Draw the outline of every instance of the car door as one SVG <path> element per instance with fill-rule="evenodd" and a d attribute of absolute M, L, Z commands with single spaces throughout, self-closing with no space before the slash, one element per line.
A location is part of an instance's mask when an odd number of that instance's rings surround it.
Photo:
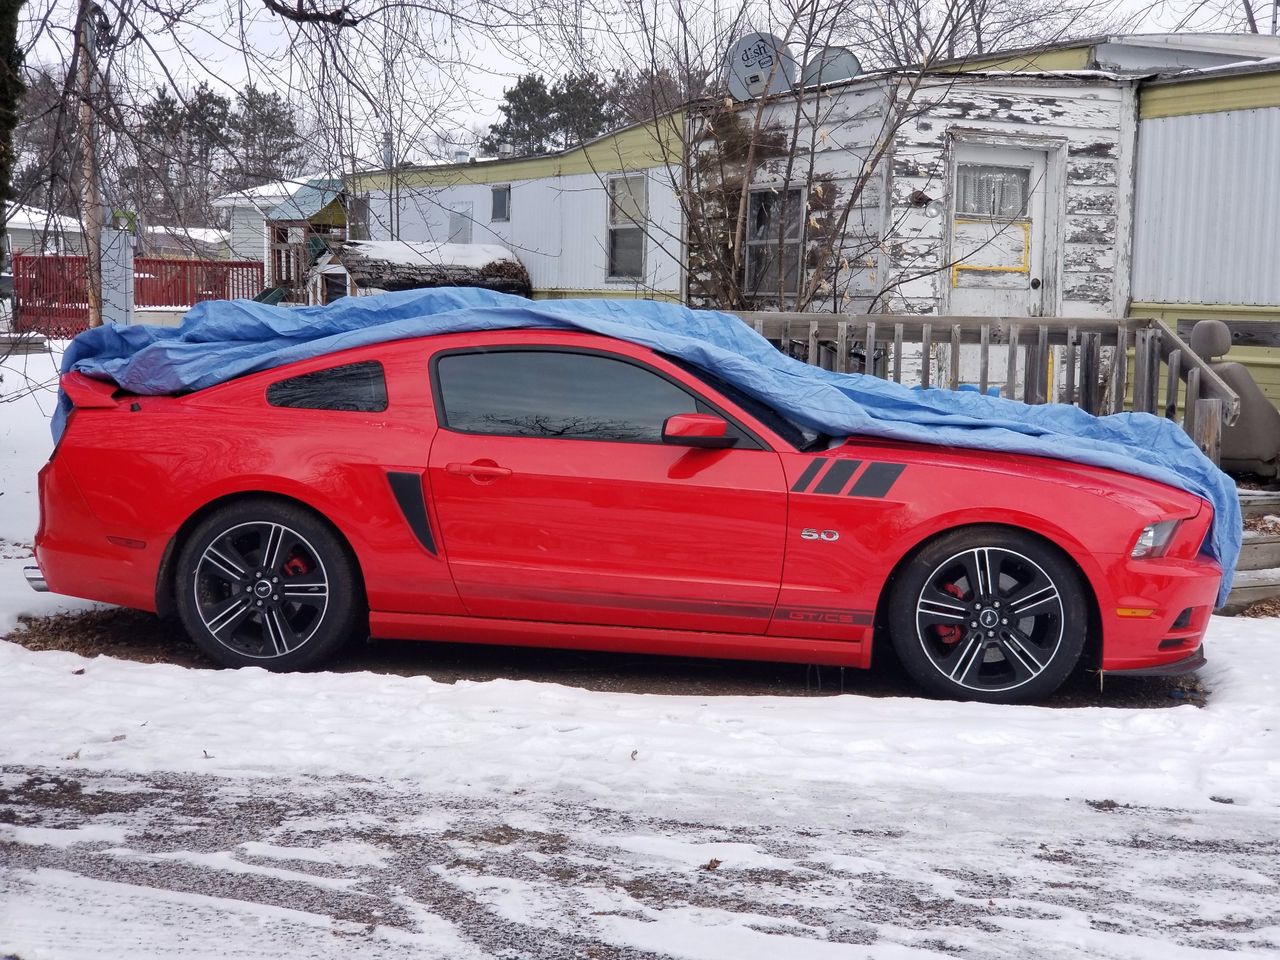
<path fill-rule="evenodd" d="M 439 429 L 431 447 L 428 475 L 444 551 L 463 603 L 474 616 L 763 634 L 777 600 L 782 568 L 786 506 L 785 479 L 778 454 L 740 425 L 730 423 L 739 443 L 730 449 L 700 449 L 661 442 L 665 418 L 687 412 L 720 412 L 682 382 L 674 369 L 661 371 L 633 355 L 556 346 L 444 350 L 433 358 L 432 371 Z"/>

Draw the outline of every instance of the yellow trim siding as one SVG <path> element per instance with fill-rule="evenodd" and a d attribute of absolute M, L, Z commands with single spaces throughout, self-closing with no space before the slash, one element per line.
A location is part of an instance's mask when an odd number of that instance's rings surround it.
<path fill-rule="evenodd" d="M 1280 326 L 1280 306 L 1149 303 L 1133 303 L 1129 312 L 1131 316 L 1159 318 L 1168 326 L 1175 328 L 1179 320 L 1217 319 L 1236 321 L 1254 321 Z M 1234 347 L 1227 358 L 1244 364 L 1269 400 L 1280 406 L 1280 348 L 1258 347 Z"/>
<path fill-rule="evenodd" d="M 970 60 L 966 62 L 938 66 L 938 70 L 945 72 L 1027 72 L 1089 70 L 1094 59 L 1091 45 L 1061 49 L 1056 49 Z"/>
<path fill-rule="evenodd" d="M 683 112 L 677 112 L 656 121 L 634 125 L 575 148 L 549 155 L 405 169 L 395 174 L 398 187 L 443 187 L 472 184 L 499 184 L 569 175 L 611 173 L 671 165 L 678 167 L 682 161 Z M 391 176 L 386 170 L 352 175 L 347 181 L 354 190 L 385 190 L 390 186 Z"/>
<path fill-rule="evenodd" d="M 1139 115 L 1141 119 L 1152 119 L 1235 110 L 1280 107 L 1280 70 L 1218 77 L 1140 87 L 1139 95 Z"/>

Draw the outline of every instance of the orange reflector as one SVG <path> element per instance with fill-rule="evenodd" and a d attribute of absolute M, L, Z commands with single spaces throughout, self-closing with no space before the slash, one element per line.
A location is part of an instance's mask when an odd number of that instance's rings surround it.
<path fill-rule="evenodd" d="M 114 536 L 108 536 L 107 538 L 110 543 L 122 547 L 133 549 L 144 549 L 147 542 L 134 539 Z"/>
<path fill-rule="evenodd" d="M 1153 616 L 1156 610 L 1148 608 L 1125 608 L 1116 608 L 1116 612 L 1117 616 L 1125 618 L 1147 618 Z"/>

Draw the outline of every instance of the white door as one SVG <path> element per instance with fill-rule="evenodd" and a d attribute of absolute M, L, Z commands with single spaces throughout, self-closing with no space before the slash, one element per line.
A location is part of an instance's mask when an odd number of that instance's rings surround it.
<path fill-rule="evenodd" d="M 952 224 L 949 258 L 950 313 L 954 315 L 995 316 L 1041 316 L 1054 311 L 1044 298 L 1044 253 L 1047 152 L 1019 147 L 996 147 L 960 143 L 957 148 L 951 196 Z"/>
<path fill-rule="evenodd" d="M 449 210 L 448 233 L 448 243 L 470 244 L 472 241 L 473 203 L 454 203 Z"/>

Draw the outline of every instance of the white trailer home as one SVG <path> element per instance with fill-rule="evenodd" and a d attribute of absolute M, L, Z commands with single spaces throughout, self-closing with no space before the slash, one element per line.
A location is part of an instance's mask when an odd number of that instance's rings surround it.
<path fill-rule="evenodd" d="M 1195 71 L 1146 81 L 1140 90 L 1131 313 L 1160 318 L 1186 336 L 1197 319 L 1219 319 L 1230 325 L 1233 341 L 1231 359 L 1245 363 L 1270 400 L 1280 404 L 1280 58 Z"/>
<path fill-rule="evenodd" d="M 713 99 L 688 109 L 686 138 L 692 152 L 690 204 L 697 212 L 688 225 L 690 298 L 707 303 L 738 299 L 761 308 L 997 316 L 1120 316 L 1128 309 L 1140 89 L 1153 75 L 1256 60 L 1280 52 L 1276 38 L 1172 35 L 1100 38 L 994 55 L 986 60 L 937 64 L 928 71 L 891 71 L 736 104 Z M 745 249 L 733 271 L 721 266 L 735 251 L 735 226 Z M 737 225 L 744 178 L 749 192 L 745 229 Z"/>
<path fill-rule="evenodd" d="M 594 297 L 681 299 L 681 214 L 674 190 L 680 179 L 679 118 L 668 118 L 655 124 L 637 124 L 571 149 L 549 155 L 503 159 L 475 159 L 432 166 L 407 166 L 358 174 L 347 179 L 353 239 L 464 244 L 499 244 L 515 253 L 528 270 L 535 298 Z"/>

